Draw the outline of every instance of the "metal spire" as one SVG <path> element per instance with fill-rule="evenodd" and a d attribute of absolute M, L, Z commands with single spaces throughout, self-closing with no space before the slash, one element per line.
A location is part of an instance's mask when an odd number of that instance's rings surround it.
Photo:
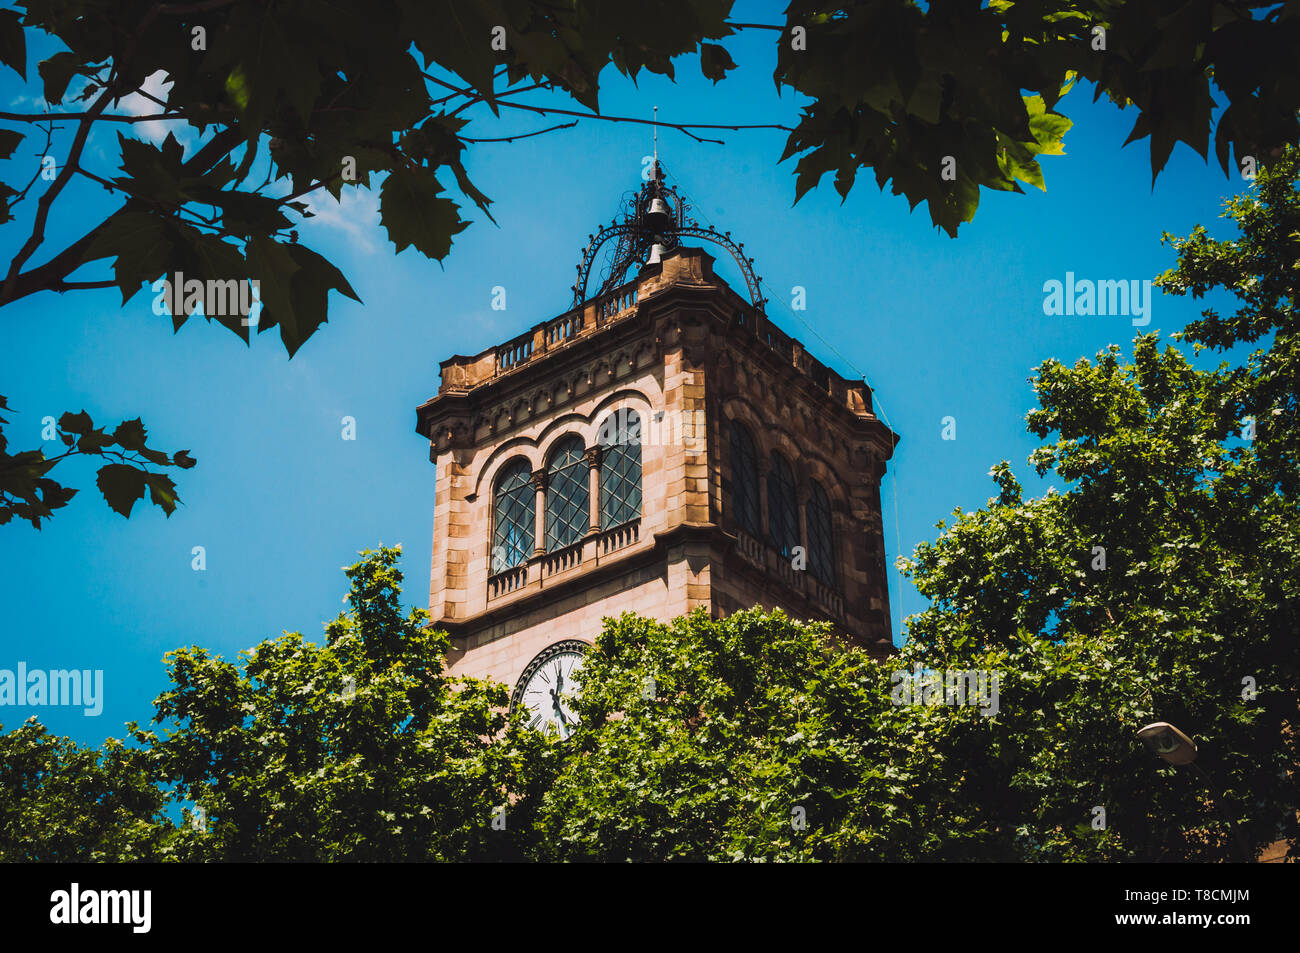
<path fill-rule="evenodd" d="M 657 117 L 658 107 L 656 104 L 653 108 L 654 113 L 653 120 L 654 157 L 654 163 L 657 170 L 658 164 L 657 137 L 658 130 Z"/>
<path fill-rule="evenodd" d="M 623 204 L 624 213 L 621 219 L 617 217 L 595 235 L 590 235 L 577 268 L 578 276 L 573 288 L 573 307 L 577 308 L 588 296 L 588 283 L 592 276 L 600 249 L 608 242 L 614 242 L 613 254 L 607 253 L 606 264 L 601 268 L 595 297 L 603 296 L 626 280 L 629 272 L 660 261 L 686 237 L 698 238 L 723 247 L 737 263 L 748 287 L 752 304 L 759 310 L 763 309 L 760 280 L 754 273 L 752 260 L 744 255 L 743 245 L 732 241 L 729 232 L 723 234 L 701 226 L 690 214 L 691 202 L 674 186 L 666 187 L 665 174 L 658 162 L 658 107 L 654 106 L 654 153 L 651 174 L 636 192 L 626 194 Z"/>

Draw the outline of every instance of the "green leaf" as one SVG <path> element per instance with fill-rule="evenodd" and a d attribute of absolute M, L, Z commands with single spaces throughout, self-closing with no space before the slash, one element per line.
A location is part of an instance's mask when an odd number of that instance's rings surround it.
<path fill-rule="evenodd" d="M 111 463 L 100 468 L 97 475 L 97 484 L 105 500 L 112 509 L 128 518 L 135 502 L 144 496 L 148 474 L 144 471 L 129 465 L 117 463 Z"/>
<path fill-rule="evenodd" d="M 187 244 L 186 283 L 193 277 L 203 281 L 221 282 L 227 298 L 223 307 L 220 302 L 212 302 L 214 314 L 204 314 L 209 321 L 215 320 L 236 334 L 247 343 L 250 338 L 250 329 L 247 322 L 252 305 L 251 290 L 246 287 L 248 272 L 246 260 L 238 248 L 214 235 L 183 225 L 178 230 L 180 237 Z M 244 307 L 245 301 L 249 306 L 248 310 Z"/>
<path fill-rule="evenodd" d="M 163 509 L 165 514 L 169 516 L 173 513 L 179 500 L 176 491 L 175 485 L 171 478 L 161 473 L 150 473 L 145 476 L 145 482 L 149 488 L 151 502 Z"/>
<path fill-rule="evenodd" d="M 238 63 L 230 71 L 225 80 L 225 92 L 236 112 L 242 116 L 247 114 L 251 95 L 251 83 L 249 78 L 248 71 L 243 63 Z"/>
<path fill-rule="evenodd" d="M 1003 152 L 999 159 L 999 167 L 1008 178 L 1015 178 L 1033 185 L 1046 192 L 1045 183 L 1040 165 L 1029 150 L 1024 145 L 1003 139 Z"/>
<path fill-rule="evenodd" d="M 466 120 L 441 114 L 431 118 L 420 127 L 403 137 L 402 146 L 404 152 L 427 166 L 432 171 L 441 166 L 451 167 L 461 191 L 475 202 L 491 221 L 495 221 L 488 208 L 492 201 L 471 182 L 463 164 L 463 153 L 466 145 L 459 137 L 459 132 L 466 124 Z"/>
<path fill-rule="evenodd" d="M 246 31 L 246 42 L 237 50 L 239 59 L 230 65 L 224 84 L 227 96 L 237 115 L 246 137 L 252 142 L 278 111 L 287 106 L 302 127 L 308 124 L 321 89 L 321 69 L 317 59 L 318 46 L 302 24 L 274 10 L 243 7 L 233 14 L 232 19 L 240 30 Z"/>
<path fill-rule="evenodd" d="M 147 433 L 141 420 L 137 418 L 120 423 L 113 433 L 113 439 L 120 446 L 129 451 L 139 451 L 145 447 Z"/>
<path fill-rule="evenodd" d="M 98 455 L 107 447 L 113 445 L 114 439 L 103 431 L 103 428 L 86 430 L 77 440 L 76 445 L 78 452 L 91 455 Z"/>
<path fill-rule="evenodd" d="M 360 299 L 341 272 L 330 262 L 310 249 L 298 244 L 291 244 L 285 248 L 297 267 L 290 280 L 292 307 L 292 321 L 280 321 L 281 338 L 291 358 L 326 319 L 329 291 L 336 290 L 360 303 Z"/>
<path fill-rule="evenodd" d="M 413 37 L 415 45 L 422 55 L 426 69 L 435 62 L 460 75 L 466 82 L 486 96 L 495 112 L 496 107 L 492 100 L 494 72 L 500 61 L 501 54 L 491 49 L 492 27 L 504 24 L 499 17 L 485 18 L 483 5 L 452 0 L 404 0 L 400 5 L 403 30 Z"/>
<path fill-rule="evenodd" d="M 160 146 L 127 136 L 119 132 L 118 137 L 121 154 L 121 168 L 125 174 L 114 179 L 131 195 L 158 203 L 173 205 L 182 203 L 186 199 L 181 186 L 183 150 L 178 140 L 169 132 Z"/>
<path fill-rule="evenodd" d="M 71 434 L 82 435 L 93 429 L 93 421 L 89 414 L 84 410 L 75 414 L 68 412 L 63 413 L 58 420 L 58 429 Z"/>
<path fill-rule="evenodd" d="M 45 98 L 51 104 L 61 103 L 71 80 L 81 69 L 80 59 L 73 51 L 62 51 L 38 63 L 38 71 L 43 81 Z"/>
<path fill-rule="evenodd" d="M 428 257 L 440 261 L 450 252 L 452 237 L 470 224 L 460 219 L 458 205 L 449 199 L 438 197 L 443 190 L 434 173 L 424 169 L 401 169 L 392 173 L 383 184 L 380 206 L 381 220 L 398 252 L 412 246 Z"/>
<path fill-rule="evenodd" d="M 23 133 L 11 130 L 0 129 L 0 160 L 9 159 L 17 147 L 24 137 Z"/>
<path fill-rule="evenodd" d="M 15 10 L 0 10 L 0 62 L 14 70 L 21 77 L 26 78 L 26 50 L 25 37 L 20 16 Z"/>
<path fill-rule="evenodd" d="M 727 71 L 736 68 L 736 65 L 724 47 L 716 44 L 702 43 L 700 47 L 700 58 L 703 75 L 715 84 L 724 79 Z"/>
<path fill-rule="evenodd" d="M 239 191 L 221 190 L 204 186 L 193 186 L 185 190 L 193 200 L 206 204 L 216 205 L 221 209 L 222 225 L 229 232 L 240 237 L 250 237 L 256 234 L 267 234 L 290 228 L 291 223 L 281 210 L 281 201 L 270 197 Z"/>
<path fill-rule="evenodd" d="M 10 198 L 18 194 L 16 190 L 4 183 L 0 182 L 0 225 L 5 223 L 14 219 L 11 211 Z"/>
<path fill-rule="evenodd" d="M 106 220 L 104 226 L 87 247 L 83 261 L 116 255 L 113 266 L 116 284 L 121 291 L 123 305 L 139 291 L 142 284 L 154 280 L 169 271 L 174 259 L 175 241 L 165 220 L 149 212 L 124 210 L 116 212 Z"/>
<path fill-rule="evenodd" d="M 1036 145 L 1028 146 L 1033 153 L 1045 155 L 1065 155 L 1063 138 L 1072 125 L 1072 121 L 1060 114 L 1048 111 L 1041 96 L 1023 97 L 1029 116 L 1029 127 L 1034 136 Z"/>
<path fill-rule="evenodd" d="M 259 299 L 262 305 L 258 318 L 258 333 L 285 322 L 296 329 L 292 289 L 292 280 L 299 267 L 287 250 L 288 246 L 266 235 L 254 235 L 245 246 L 245 253 L 251 278 L 259 282 Z"/>

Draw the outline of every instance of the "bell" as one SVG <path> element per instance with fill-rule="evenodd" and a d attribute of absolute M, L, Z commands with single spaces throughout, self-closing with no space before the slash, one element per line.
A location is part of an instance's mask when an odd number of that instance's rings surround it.
<path fill-rule="evenodd" d="M 673 225 L 673 216 L 666 202 L 660 197 L 654 197 L 651 202 L 645 215 L 645 224 L 652 231 L 660 234 L 668 230 Z"/>
<path fill-rule="evenodd" d="M 661 263 L 662 259 L 662 255 L 665 250 L 663 245 L 659 243 L 652 244 L 650 255 L 646 264 L 649 265 Z"/>

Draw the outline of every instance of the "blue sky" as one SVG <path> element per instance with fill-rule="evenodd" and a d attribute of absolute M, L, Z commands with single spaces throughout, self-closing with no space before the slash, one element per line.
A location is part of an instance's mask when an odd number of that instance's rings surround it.
<path fill-rule="evenodd" d="M 414 408 L 437 390 L 439 360 L 480 351 L 566 309 L 575 266 L 588 235 L 614 216 L 624 191 L 636 189 L 651 130 L 631 124 L 587 123 L 516 143 L 473 145 L 466 164 L 475 183 L 494 200 L 495 226 L 474 209 L 443 267 L 410 249 L 397 256 L 378 223 L 377 193 L 357 190 L 340 207 L 326 196 L 300 238 L 340 266 L 365 304 L 332 295 L 330 319 L 291 361 L 273 331 L 245 345 L 224 328 L 194 318 L 175 336 L 144 290 L 123 308 L 116 290 L 34 295 L 4 309 L 0 389 L 16 412 L 6 430 L 12 447 L 39 446 L 42 417 L 85 408 L 100 425 L 141 415 L 159 449 L 189 448 L 200 464 L 177 475 L 183 504 L 171 517 L 141 504 L 129 521 L 111 512 L 98 496 L 91 463 L 64 463 L 53 475 L 84 490 L 39 533 L 16 522 L 0 530 L 0 667 L 104 669 L 106 698 L 99 718 L 68 709 L 0 709 L 6 729 L 35 713 L 53 730 L 93 744 L 152 714 L 151 700 L 167 686 L 162 655 L 194 643 L 228 656 L 287 630 L 318 638 L 347 590 L 341 570 L 363 548 L 402 542 L 408 604 L 426 604 L 435 480 L 426 442 L 414 432 Z M 1180 145 L 1153 191 L 1145 141 L 1120 149 L 1135 117 L 1076 88 L 1059 107 L 1076 122 L 1066 137 L 1066 155 L 1043 160 L 1048 193 L 983 193 L 979 212 L 954 241 L 931 226 L 927 210 L 877 190 L 869 172 L 842 205 L 829 180 L 794 206 L 793 161 L 778 165 L 784 132 L 724 132 L 725 146 L 696 143 L 674 130 L 660 133 L 660 154 L 672 179 L 694 202 L 700 217 L 741 239 L 768 287 L 769 316 L 845 377 L 867 376 L 882 412 L 902 438 L 883 488 L 888 563 L 911 550 L 957 507 L 974 510 L 994 494 L 989 468 L 1008 459 L 1031 493 L 1046 489 L 1024 462 L 1035 442 L 1024 430 L 1031 369 L 1048 356 L 1071 362 L 1116 342 L 1128 348 L 1135 331 L 1127 317 L 1048 317 L 1043 314 L 1043 283 L 1051 278 L 1150 279 L 1174 263 L 1160 233 L 1185 234 L 1199 222 L 1222 234 L 1221 199 L 1245 187 Z M 774 33 L 749 31 L 725 43 L 740 68 L 717 87 L 702 78 L 696 58 L 679 59 L 677 83 L 644 74 L 635 85 L 609 69 L 602 77 L 602 108 L 607 114 L 649 117 L 655 104 L 666 122 L 793 123 L 801 101 L 773 87 Z M 81 182 L 60 197 L 41 261 L 116 206 L 107 193 Z M 495 137 L 541 128 L 558 120 L 508 110 L 500 120 L 473 110 L 469 136 Z M 1157 296 L 1149 330 L 1176 331 L 1196 316 L 1204 303 Z M 923 600 L 890 569 L 895 640 Z M 39 91 L 6 72 L 0 94 L 8 109 L 30 109 Z M 91 139 L 92 170 L 111 176 L 117 139 L 107 130 Z M 779 22 L 778 5 L 740 3 L 735 20 Z M 0 178 L 27 181 L 35 161 L 26 142 Z M 798 316 L 838 351 L 817 340 L 786 307 L 794 285 L 806 287 L 808 308 Z M 0 230 L 6 262 L 26 235 L 11 225 Z M 206 572 L 191 570 L 192 547 L 206 547 Z M 492 287 L 507 289 L 507 310 L 490 309 Z M 356 441 L 341 440 L 343 416 L 356 418 Z M 957 420 L 957 440 L 941 440 L 942 419 Z M 526 101 L 573 106 L 543 93 Z M 718 270 L 744 289 L 721 259 Z"/>

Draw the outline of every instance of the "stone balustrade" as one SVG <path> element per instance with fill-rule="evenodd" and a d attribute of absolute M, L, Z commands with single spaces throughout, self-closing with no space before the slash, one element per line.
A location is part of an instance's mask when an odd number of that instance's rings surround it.
<path fill-rule="evenodd" d="M 470 357 L 458 356 L 442 363 L 439 393 L 466 392 L 508 374 L 576 341 L 598 333 L 607 326 L 625 321 L 637 315 L 642 295 L 641 281 L 637 278 L 605 294 L 589 300 L 573 310 L 537 325 L 511 340 Z M 870 388 L 863 382 L 846 380 L 812 357 L 800 341 L 784 333 L 761 311 L 737 299 L 738 309 L 734 317 L 735 324 L 810 380 L 815 387 L 858 414 L 873 413 Z"/>
<path fill-rule="evenodd" d="M 554 577 L 560 577 L 586 564 L 599 563 L 619 555 L 640 541 L 641 520 L 637 519 L 594 534 L 590 534 L 574 544 L 552 552 L 532 556 L 526 563 L 488 577 L 487 599 L 490 603 L 528 588 L 543 586 Z"/>
<path fill-rule="evenodd" d="M 746 562 L 777 580 L 785 587 L 807 598 L 829 617 L 839 620 L 845 619 L 844 602 L 842 594 L 813 577 L 807 570 L 795 570 L 790 558 L 782 556 L 774 547 L 742 531 L 736 533 L 736 551 Z"/>

